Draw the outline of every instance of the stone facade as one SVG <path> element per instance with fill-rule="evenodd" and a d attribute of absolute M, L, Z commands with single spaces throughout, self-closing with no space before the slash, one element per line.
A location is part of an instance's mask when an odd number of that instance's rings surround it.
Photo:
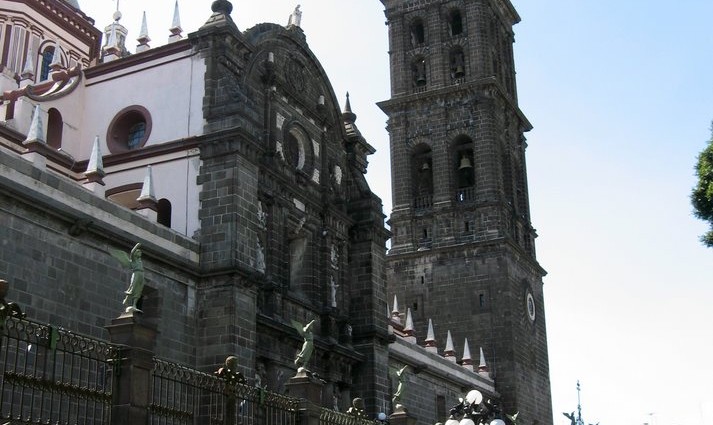
<path fill-rule="evenodd" d="M 536 235 L 530 223 L 525 164 L 525 133 L 532 127 L 517 106 L 512 45 L 514 41 L 512 27 L 520 19 L 508 0 L 446 1 L 383 0 L 388 20 L 391 62 L 391 99 L 379 104 L 389 117 L 394 210 L 391 216 L 392 244 L 387 261 L 388 294 L 395 294 L 412 310 L 415 328 L 424 333 L 429 317 L 440 326 L 442 340 L 450 329 L 460 350 L 465 339 L 484 349 L 506 412 L 520 411 L 522 423 L 552 424 L 552 417 L 542 281 L 545 272 L 536 261 L 533 241 Z"/>
<path fill-rule="evenodd" d="M 306 367 L 323 381 L 322 405 L 345 411 L 357 395 L 364 400 L 368 416 L 395 411 L 391 398 L 396 386 L 391 370 L 408 366 L 410 390 L 402 401 L 423 424 L 444 420 L 443 415 L 465 389 L 478 388 L 489 397 L 500 397 L 492 379 L 446 359 L 397 328 L 387 312 L 387 277 L 432 286 L 433 278 L 461 268 L 462 281 L 469 281 L 473 271 L 461 265 L 479 252 L 492 252 L 477 260 L 488 264 L 480 285 L 492 295 L 495 282 L 504 286 L 502 298 L 515 304 L 530 285 L 541 312 L 541 282 L 531 278 L 541 273 L 526 242 L 533 234 L 525 232 L 521 244 L 501 242 L 504 221 L 528 230 L 526 218 L 512 218 L 497 201 L 503 181 L 491 175 L 488 186 L 475 192 L 485 202 L 472 210 L 447 201 L 445 157 L 417 151 L 434 172 L 435 191 L 418 193 L 424 208 L 431 205 L 451 215 L 411 210 L 405 197 L 394 212 L 392 258 L 386 259 L 386 241 L 392 236 L 385 226 L 382 205 L 365 180 L 367 157 L 375 151 L 360 132 L 348 100 L 343 112 L 327 77 L 299 25 L 260 24 L 242 32 L 231 19 L 231 2 L 216 0 L 206 23 L 186 38 L 123 58 L 121 46 L 107 46 L 103 62 L 84 69 L 80 66 L 54 70 L 57 84 L 30 81 L 3 94 L 4 119 L 0 132 L 0 277 L 10 282 L 13 300 L 21 304 L 31 318 L 106 340 L 106 326 L 124 310 L 121 302 L 131 274 L 112 255 L 112 250 L 128 251 L 137 241 L 142 244 L 146 284 L 140 305 L 143 324 L 156 329 L 155 350 L 159 357 L 213 373 L 229 355 L 238 357 L 239 370 L 252 382 L 279 393 L 290 392 L 295 356 L 304 342 L 295 326 L 314 320 L 314 354 Z M 424 112 L 431 109 L 455 114 L 464 129 L 473 118 L 494 135 L 500 122 L 491 105 L 507 105 L 490 83 L 474 85 L 469 93 L 445 86 L 438 96 L 454 105 L 463 102 L 471 107 L 444 109 L 420 91 L 404 102 L 397 96 L 385 108 L 411 118 L 390 118 L 391 134 L 409 134 L 408 119 L 424 118 L 423 123 L 451 120 Z M 546 364 L 546 353 L 515 350 L 508 341 L 519 336 L 504 318 L 515 306 L 494 303 L 480 329 L 497 322 L 505 332 L 493 345 L 499 350 L 498 373 L 521 373 L 524 359 Z M 429 301 L 439 302 L 447 295 L 401 291 L 410 301 L 421 296 L 414 309 L 418 324 Z M 475 131 L 478 143 L 459 145 L 458 152 L 494 153 L 499 145 Z M 49 116 L 58 145 L 47 145 L 42 124 Z M 454 229 L 466 216 L 472 217 L 471 232 L 464 236 Z M 397 164 L 394 179 L 411 184 L 410 172 Z M 544 318 L 522 331 L 544 336 Z M 483 244 L 455 248 L 456 235 Z M 135 91 L 116 96 L 117 87 L 138 87 Z M 456 283 L 466 301 L 471 287 Z M 75 6 L 73 19 L 87 19 Z M 480 93 L 478 102 L 466 102 L 474 92 Z M 416 227 L 406 224 L 412 215 L 419 221 Z M 496 172 L 483 166 L 482 177 Z M 513 124 L 522 117 L 512 110 Z M 414 238 L 426 228 L 426 239 Z"/>

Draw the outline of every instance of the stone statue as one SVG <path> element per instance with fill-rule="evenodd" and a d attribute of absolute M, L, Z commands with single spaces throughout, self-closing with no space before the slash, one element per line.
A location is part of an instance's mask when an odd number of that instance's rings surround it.
<path fill-rule="evenodd" d="M 331 307 L 336 308 L 337 306 L 337 288 L 341 285 L 337 285 L 333 276 L 330 276 L 330 295 Z"/>
<path fill-rule="evenodd" d="M 394 373 L 398 380 L 398 384 L 397 389 L 393 396 L 392 400 L 395 405 L 401 404 L 401 400 L 406 384 L 406 380 L 405 371 L 408 366 L 406 365 L 401 368 Z"/>
<path fill-rule="evenodd" d="M 142 253 L 141 248 L 141 244 L 137 243 L 128 254 L 125 252 L 113 249 L 110 249 L 110 254 L 120 262 L 125 268 L 129 268 L 132 272 L 129 286 L 125 292 L 126 296 L 122 303 L 125 307 L 125 312 L 131 314 L 142 311 L 137 308 L 137 301 L 141 298 L 144 285 L 144 272 L 143 263 L 141 257 Z"/>
<path fill-rule="evenodd" d="M 307 366 L 313 352 L 314 347 L 312 327 L 314 326 L 315 320 L 310 321 L 306 326 L 294 320 L 292 320 L 292 325 L 302 337 L 304 341 L 301 350 L 294 361 L 295 365 L 298 367 L 297 372 L 308 371 Z"/>
<path fill-rule="evenodd" d="M 570 419 L 571 423 L 571 425 L 576 425 L 577 423 L 575 416 L 575 412 L 572 412 L 569 414 L 565 412 L 563 412 L 563 415 L 569 419 Z"/>
<path fill-rule="evenodd" d="M 300 5 L 298 4 L 290 16 L 288 22 L 288 27 L 293 26 L 295 26 L 300 27 L 301 21 L 302 13 L 300 10 Z"/>
<path fill-rule="evenodd" d="M 258 272 L 263 273 L 265 272 L 266 268 L 264 248 L 262 247 L 259 238 L 256 243 L 256 254 L 255 267 Z"/>
<path fill-rule="evenodd" d="M 333 243 L 331 246 L 330 255 L 330 260 L 331 266 L 334 270 L 339 269 L 339 256 L 338 249 L 337 245 Z"/>
<path fill-rule="evenodd" d="M 263 209 L 263 205 L 262 202 L 258 202 L 257 218 L 260 229 L 265 230 L 267 225 L 267 212 Z"/>

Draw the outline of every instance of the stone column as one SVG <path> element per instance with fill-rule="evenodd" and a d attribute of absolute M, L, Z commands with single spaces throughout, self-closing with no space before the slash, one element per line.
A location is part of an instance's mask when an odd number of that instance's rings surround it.
<path fill-rule="evenodd" d="M 405 407 L 399 404 L 397 405 L 395 410 L 389 417 L 389 421 L 390 425 L 416 425 L 416 417 L 409 413 Z"/>
<path fill-rule="evenodd" d="M 148 409 L 152 398 L 151 377 L 157 330 L 142 323 L 140 313 L 133 314 L 124 314 L 113 320 L 111 324 L 106 327 L 110 335 L 110 341 L 121 346 L 119 355 L 120 361 L 115 372 L 112 393 L 112 410 L 111 425 L 140 424 L 148 424 Z"/>
<path fill-rule="evenodd" d="M 320 412 L 323 382 L 313 377 L 309 371 L 302 370 L 293 377 L 289 379 L 286 384 L 288 396 L 301 399 L 299 408 L 300 422 L 303 425 L 319 425 L 320 421 Z"/>

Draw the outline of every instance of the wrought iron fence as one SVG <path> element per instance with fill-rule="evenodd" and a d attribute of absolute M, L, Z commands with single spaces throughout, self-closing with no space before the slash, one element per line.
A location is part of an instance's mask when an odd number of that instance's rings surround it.
<path fill-rule="evenodd" d="M 191 425 L 196 424 L 219 425 L 296 425 L 298 420 L 298 410 L 299 400 L 240 383 L 231 382 L 217 376 L 193 370 L 177 364 L 155 358 L 152 381 L 153 399 L 149 407 L 151 425 Z"/>
<path fill-rule="evenodd" d="M 8 317 L 4 323 L 4 330 L 0 339 L 0 418 L 15 423 L 50 423 L 59 425 L 83 423 L 92 424 L 108 424 L 110 419 L 114 370 L 118 363 L 117 348 L 111 344 L 67 331 L 63 329 L 16 317 Z"/>
<path fill-rule="evenodd" d="M 320 419 L 319 421 L 320 425 L 375 425 L 375 421 L 364 417 L 347 413 L 343 413 L 333 410 L 325 408 L 322 408 L 320 412 Z"/>

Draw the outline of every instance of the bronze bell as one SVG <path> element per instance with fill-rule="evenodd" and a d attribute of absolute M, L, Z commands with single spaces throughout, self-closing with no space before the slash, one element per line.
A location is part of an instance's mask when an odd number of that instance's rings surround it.
<path fill-rule="evenodd" d="M 472 168 L 472 165 L 470 160 L 467 156 L 463 155 L 461 158 L 459 168 L 459 170 Z"/>
<path fill-rule="evenodd" d="M 455 78 L 460 78 L 466 75 L 463 67 L 462 65 L 458 65 L 455 69 L 454 74 Z"/>
<path fill-rule="evenodd" d="M 430 168 L 428 162 L 424 162 L 421 168 L 421 171 L 428 171 Z"/>

